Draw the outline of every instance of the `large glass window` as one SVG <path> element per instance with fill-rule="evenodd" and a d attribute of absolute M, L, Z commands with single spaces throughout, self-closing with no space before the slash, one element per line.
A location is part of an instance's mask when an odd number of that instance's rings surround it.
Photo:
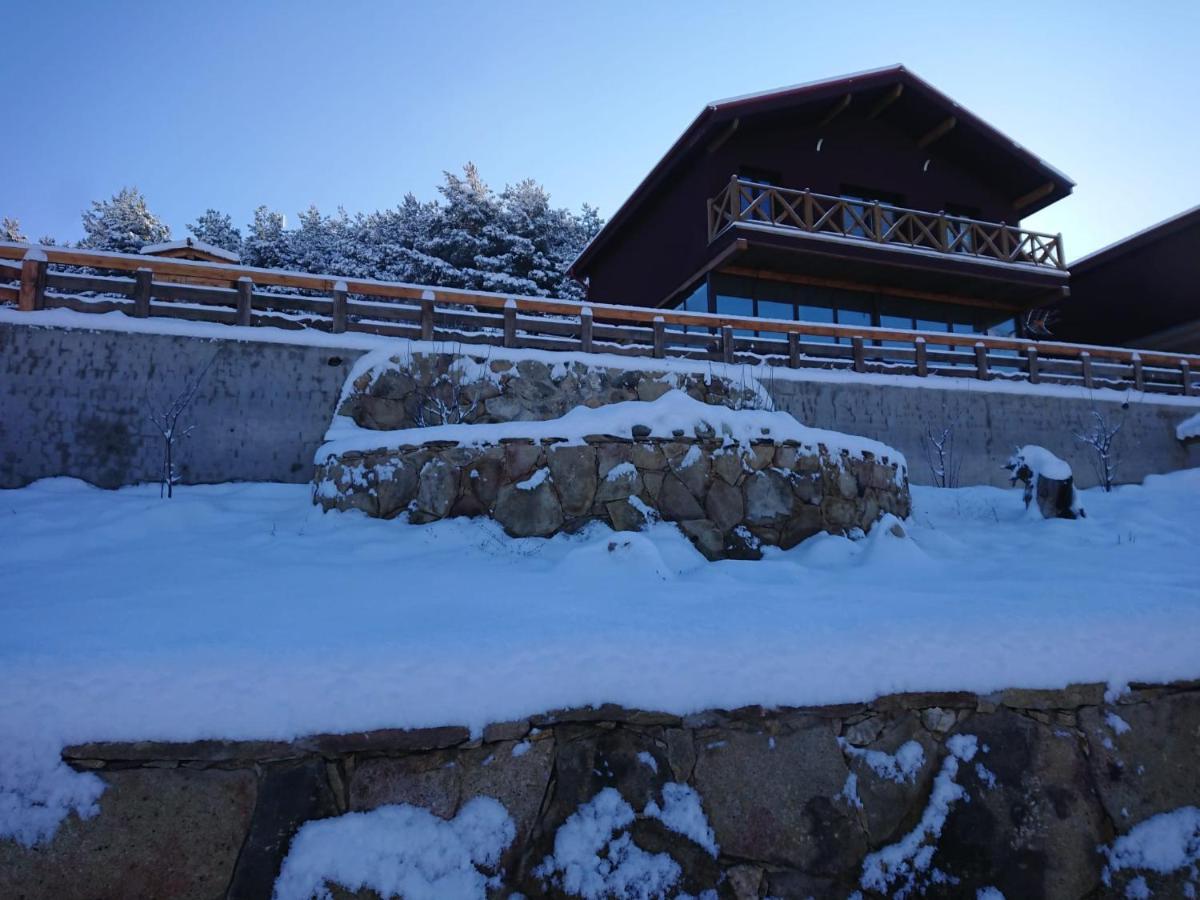
<path fill-rule="evenodd" d="M 753 302 L 750 298 L 725 295 L 718 295 L 716 299 L 716 310 L 718 314 L 733 316 L 753 317 L 754 313 Z M 746 329 L 735 329 L 735 336 L 753 336 L 754 331 Z"/>
<path fill-rule="evenodd" d="M 911 330 L 914 325 L 914 320 L 910 317 L 895 315 L 880 315 L 880 327 L 902 330 Z M 908 342 L 893 341 L 885 340 L 880 342 L 880 346 L 897 348 L 911 346 Z"/>
<path fill-rule="evenodd" d="M 870 327 L 872 323 L 872 315 L 868 310 L 839 307 L 836 311 L 837 324 L 845 326 L 858 327 Z M 849 344 L 853 341 L 850 337 L 838 338 L 839 343 Z"/>
<path fill-rule="evenodd" d="M 799 319 L 803 321 L 814 322 L 826 324 L 834 324 L 834 310 L 831 308 L 818 306 L 802 305 L 797 310 Z M 835 339 L 831 336 L 817 335 L 804 335 L 802 339 L 807 342 L 826 343 L 834 343 Z"/>

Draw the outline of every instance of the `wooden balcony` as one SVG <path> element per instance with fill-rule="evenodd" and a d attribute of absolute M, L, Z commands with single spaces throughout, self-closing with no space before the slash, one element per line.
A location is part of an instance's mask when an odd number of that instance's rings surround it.
<path fill-rule="evenodd" d="M 895 249 L 931 253 L 945 259 L 957 258 L 1036 270 L 1066 270 L 1061 236 L 1032 231 L 1000 223 L 990 223 L 946 214 L 915 210 L 881 203 L 784 188 L 735 177 L 708 205 L 708 227 L 710 243 L 729 230 L 742 227 L 782 234 L 791 233 Z"/>

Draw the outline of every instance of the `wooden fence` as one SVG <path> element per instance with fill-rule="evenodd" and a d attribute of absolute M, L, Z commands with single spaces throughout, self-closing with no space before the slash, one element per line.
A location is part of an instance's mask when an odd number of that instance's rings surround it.
<path fill-rule="evenodd" d="M 124 254 L 0 243 L 0 300 L 24 310 L 63 308 L 90 313 L 119 311 L 134 317 L 160 316 L 191 321 L 317 329 L 333 333 L 355 332 L 415 339 L 521 348 L 611 353 L 654 358 L 677 357 L 712 361 L 911 375 L 1016 380 L 1176 394 L 1198 393 L 1193 373 L 1200 364 L 1200 356 L 974 335 L 848 326 L 556 300 Z"/>
<path fill-rule="evenodd" d="M 709 240 L 736 224 L 764 225 L 808 233 L 831 235 L 888 245 L 928 250 L 1046 268 L 1066 269 L 1061 236 L 946 214 L 915 210 L 881 203 L 777 187 L 736 177 L 709 204 Z"/>

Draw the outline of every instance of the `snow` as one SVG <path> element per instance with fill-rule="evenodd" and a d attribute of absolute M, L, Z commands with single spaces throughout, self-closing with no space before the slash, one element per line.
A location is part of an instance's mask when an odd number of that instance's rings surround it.
<path fill-rule="evenodd" d="M 553 852 L 534 872 L 544 883 L 560 887 L 564 892 L 590 900 L 611 897 L 661 897 L 677 882 L 682 872 L 680 866 L 666 853 L 651 854 L 634 844 L 627 829 L 635 819 L 634 811 L 615 788 L 607 787 L 573 813 L 556 832 Z"/>
<path fill-rule="evenodd" d="M 1105 722 L 1115 734 L 1120 735 L 1130 731 L 1131 727 L 1128 723 L 1115 713 L 1110 711 L 1105 713 Z"/>
<path fill-rule="evenodd" d="M 875 530 L 863 541 L 821 534 L 786 552 L 769 547 L 763 560 L 707 563 L 672 524 L 618 535 L 601 525 L 550 539 L 508 539 L 494 521 L 460 519 L 418 526 L 314 509 L 308 485 L 240 484 L 177 487 L 174 500 L 159 500 L 157 484 L 106 492 L 68 478 L 0 492 L 0 572 L 0 832 L 30 843 L 48 836 L 68 811 L 94 811 L 102 783 L 59 763 L 61 746 L 88 740 L 287 739 L 310 733 L 460 724 L 478 735 L 489 722 L 517 720 L 552 709 L 610 703 L 683 715 L 713 708 L 851 703 L 901 691 L 964 690 L 985 694 L 1008 687 L 1055 688 L 1074 682 L 1157 682 L 1200 677 L 1200 559 L 1194 548 L 1200 469 L 1086 494 L 1087 520 L 1030 519 L 1015 488 L 913 489 L 914 511 L 902 539 Z"/>
<path fill-rule="evenodd" d="M 924 750 L 918 742 L 911 740 L 900 746 L 894 755 L 882 751 L 863 749 L 853 746 L 843 738 L 838 738 L 838 742 L 844 753 L 853 758 L 861 759 L 878 777 L 900 784 L 914 781 L 924 763 Z"/>
<path fill-rule="evenodd" d="M 637 755 L 638 760 L 652 770 L 656 774 L 658 771 L 658 766 L 657 761 L 652 754 L 646 751 L 640 751 Z"/>
<path fill-rule="evenodd" d="M 536 359 L 552 365 L 577 359 L 597 366 L 681 373 L 703 373 L 738 380 L 746 376 L 764 383 L 789 381 L 902 387 L 916 389 L 993 393 L 1042 398 L 1054 397 L 1096 402 L 1139 403 L 1200 409 L 1200 396 L 1188 396 L 1054 384 L 1031 384 L 1023 380 L 995 379 L 983 382 L 971 377 L 933 375 L 926 377 L 885 373 L 858 373 L 836 369 L 810 368 L 792 369 L 781 366 L 717 363 L 674 358 L 656 359 L 602 353 L 586 354 L 570 351 L 522 350 L 489 348 L 490 359 Z M 241 326 L 153 317 L 138 320 L 121 312 L 85 313 L 64 309 L 24 312 L 0 305 L 0 323 L 97 331 L 115 331 L 347 349 L 380 350 L 392 355 L 420 352 L 478 352 L 478 346 L 445 341 L 425 342 L 360 333 L 332 334 L 314 329 L 293 330 L 266 326 Z M 1081 345 L 1062 345 L 1078 349 Z"/>
<path fill-rule="evenodd" d="M 668 783 L 663 786 L 663 804 L 661 808 L 653 801 L 647 804 L 644 814 L 659 820 L 670 830 L 689 838 L 709 852 L 712 857 L 716 858 L 719 851 L 714 834 L 703 811 L 699 794 L 686 784 Z"/>
<path fill-rule="evenodd" d="M 323 463 L 331 456 L 434 442 L 447 442 L 465 446 L 493 445 L 510 438 L 538 440 L 559 439 L 566 445 L 583 445 L 587 436 L 608 435 L 632 439 L 634 426 L 647 427 L 649 437 L 669 438 L 682 434 L 692 438 L 701 429 L 714 431 L 726 444 L 748 446 L 756 440 L 795 441 L 815 451 L 818 444 L 826 446 L 836 463 L 842 450 L 861 458 L 865 452 L 898 464 L 894 478 L 900 483 L 907 477 L 907 465 L 902 453 L 875 440 L 802 425 L 789 413 L 754 409 L 735 410 L 703 403 L 678 390 L 670 390 L 652 402 L 630 401 L 608 404 L 597 408 L 577 407 L 562 416 L 548 421 L 444 425 L 388 431 L 360 428 L 344 415 L 335 418 L 324 443 L 315 454 L 315 463 Z"/>
<path fill-rule="evenodd" d="M 1144 870 L 1166 875 L 1186 868 L 1192 868 L 1192 878 L 1197 879 L 1195 868 L 1200 862 L 1200 807 L 1185 806 L 1149 818 L 1135 826 L 1126 834 L 1115 839 L 1112 845 L 1100 848 L 1108 859 L 1103 874 L 1104 884 L 1110 884 L 1112 874 L 1122 870 Z"/>
<path fill-rule="evenodd" d="M 1181 441 L 1196 438 L 1200 438 L 1200 412 L 1182 421 L 1176 428 L 1176 433 L 1177 439 Z"/>
<path fill-rule="evenodd" d="M 516 490 L 529 491 L 534 490 L 547 480 L 550 474 L 549 468 L 538 468 L 529 478 L 515 484 Z"/>
<path fill-rule="evenodd" d="M 976 900 L 1005 900 L 1004 896 L 1000 890 L 993 886 L 988 886 L 978 889 L 976 896 Z"/>
<path fill-rule="evenodd" d="M 421 808 L 405 804 L 383 806 L 369 812 L 352 812 L 333 818 L 311 821 L 303 825 L 293 839 L 274 888 L 273 900 L 308 900 L 312 897 L 329 898 L 325 882 L 333 882 L 353 892 L 369 887 L 384 897 L 402 896 L 408 900 L 439 900 L 446 897 L 486 899 L 488 886 L 499 882 L 480 871 L 479 867 L 496 868 L 501 854 L 515 838 L 515 825 L 502 804 L 489 797 L 477 797 L 465 804 L 454 820 L 446 821 Z"/>
<path fill-rule="evenodd" d="M 857 787 L 857 774 L 850 772 L 847 777 L 842 789 L 838 796 L 842 798 L 847 804 L 858 809 L 863 809 L 863 804 L 858 794 Z"/>
<path fill-rule="evenodd" d="M 928 803 L 917 826 L 899 841 L 870 854 L 864 860 L 860 884 L 863 888 L 882 892 L 901 900 L 915 890 L 923 895 L 925 884 L 953 881 L 936 867 L 931 868 L 937 842 L 950 810 L 956 803 L 967 798 L 966 790 L 956 782 L 959 762 L 971 762 L 977 751 L 976 736 L 959 733 L 947 740 L 946 746 L 949 751 L 934 782 Z M 897 881 L 898 886 L 893 893 L 890 888 Z"/>

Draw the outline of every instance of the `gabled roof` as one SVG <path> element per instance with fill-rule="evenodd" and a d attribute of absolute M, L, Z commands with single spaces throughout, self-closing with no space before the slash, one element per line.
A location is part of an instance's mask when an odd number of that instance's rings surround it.
<path fill-rule="evenodd" d="M 1088 254 L 1074 261 L 1070 266 L 1071 272 L 1084 272 L 1119 257 L 1147 246 L 1178 231 L 1200 223 L 1200 204 Z"/>
<path fill-rule="evenodd" d="M 149 255 L 156 255 L 178 250 L 191 250 L 223 260 L 236 263 L 240 258 L 237 254 L 220 247 L 204 242 L 192 237 L 188 237 L 184 239 L 146 245 L 141 248 L 139 253 Z"/>
<path fill-rule="evenodd" d="M 1070 194 L 1075 182 L 901 65 L 895 65 L 844 76 L 709 102 L 572 264 L 569 271 L 578 278 L 578 269 L 617 232 L 638 207 L 687 158 L 725 129 L 738 127 L 736 123 L 749 117 L 784 112 L 824 104 L 824 108 L 846 95 L 874 94 L 881 98 L 901 87 L 886 113 L 890 121 L 910 120 L 915 124 L 914 139 L 951 115 L 956 119 L 953 130 L 938 142 L 938 154 L 957 155 L 976 168 L 985 160 L 991 176 L 1003 175 L 1005 182 L 1011 182 L 1014 198 L 1027 193 L 1039 195 L 1021 211 L 1027 216 Z"/>

